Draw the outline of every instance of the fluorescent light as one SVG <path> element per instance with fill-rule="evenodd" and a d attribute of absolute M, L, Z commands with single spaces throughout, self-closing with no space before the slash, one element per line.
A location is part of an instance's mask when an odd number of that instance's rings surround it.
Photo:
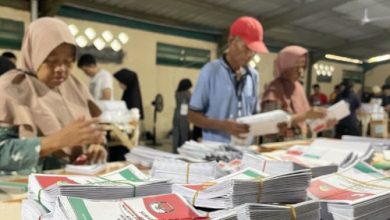
<path fill-rule="evenodd" d="M 115 51 L 117 52 L 121 50 L 122 47 L 119 41 L 115 39 L 115 40 L 111 42 L 111 48 Z"/>
<path fill-rule="evenodd" d="M 126 44 L 128 42 L 129 38 L 127 34 L 123 32 L 121 32 L 118 36 L 118 38 L 122 44 Z"/>
<path fill-rule="evenodd" d="M 88 38 L 89 39 L 91 40 L 95 38 L 96 34 L 95 30 L 92 28 L 91 27 L 87 28 L 84 32 L 85 34 Z"/>
<path fill-rule="evenodd" d="M 385 61 L 390 59 L 390 54 L 387 54 L 379 56 L 369 58 L 367 61 L 369 63 L 373 63 L 378 62 Z"/>
<path fill-rule="evenodd" d="M 68 26 L 68 27 L 70 31 L 73 36 L 76 36 L 79 31 L 76 25 L 72 24 L 71 24 L 69 25 Z"/>
<path fill-rule="evenodd" d="M 86 46 L 88 44 L 88 40 L 83 35 L 79 35 L 81 36 L 76 37 L 75 42 L 76 40 L 77 45 L 82 48 Z"/>
<path fill-rule="evenodd" d="M 363 62 L 361 60 L 357 59 L 350 58 L 336 55 L 331 54 L 327 54 L 324 56 L 328 59 L 340 61 L 352 63 L 358 64 L 362 64 Z"/>
<path fill-rule="evenodd" d="M 95 39 L 93 43 L 94 45 L 98 50 L 102 50 L 105 46 L 106 45 L 104 41 L 100 38 L 96 38 L 98 39 Z"/>
<path fill-rule="evenodd" d="M 111 42 L 113 38 L 113 34 L 109 31 L 107 30 L 103 32 L 102 35 L 102 36 L 106 42 Z"/>

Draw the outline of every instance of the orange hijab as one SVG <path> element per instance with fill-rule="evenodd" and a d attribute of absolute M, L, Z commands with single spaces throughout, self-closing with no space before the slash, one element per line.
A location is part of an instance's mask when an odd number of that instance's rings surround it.
<path fill-rule="evenodd" d="M 262 105 L 268 101 L 275 101 L 280 105 L 282 110 L 291 113 L 303 113 L 309 110 L 310 106 L 303 88 L 299 81 L 293 82 L 289 80 L 288 74 L 288 70 L 294 67 L 299 59 L 303 56 L 306 56 L 308 51 L 304 48 L 299 46 L 288 46 L 281 50 L 276 59 L 275 64 L 275 78 L 269 85 L 264 93 L 262 101 Z"/>
<path fill-rule="evenodd" d="M 36 77 L 37 71 L 48 55 L 58 46 L 63 43 L 75 45 L 74 39 L 65 23 L 59 19 L 46 17 L 38 19 L 30 24 L 24 36 L 22 47 L 23 62 L 22 69 L 12 70 L 4 74 L 0 78 L 0 118 L 0 126 L 5 127 L 18 127 L 20 137 L 27 137 L 44 136 L 52 134 L 78 118 L 83 116 L 87 118 L 99 115 L 100 111 L 93 102 L 88 90 L 71 74 L 61 85 L 53 89 L 50 88 Z"/>

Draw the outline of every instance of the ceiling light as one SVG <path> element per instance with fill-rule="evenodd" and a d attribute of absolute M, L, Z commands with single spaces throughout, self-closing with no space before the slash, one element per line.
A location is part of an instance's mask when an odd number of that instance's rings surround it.
<path fill-rule="evenodd" d="M 90 27 L 86 29 L 85 30 L 84 32 L 85 34 L 88 38 L 89 39 L 91 40 L 95 38 L 96 34 L 95 30 L 92 28 Z"/>
<path fill-rule="evenodd" d="M 318 70 L 318 64 L 314 64 L 313 66 L 315 70 Z"/>
<path fill-rule="evenodd" d="M 111 42 L 111 48 L 115 51 L 117 52 L 121 50 L 122 47 L 119 41 L 115 39 L 115 40 Z"/>
<path fill-rule="evenodd" d="M 122 44 L 126 44 L 127 43 L 129 39 L 128 35 L 123 32 L 121 32 L 118 36 L 118 38 Z"/>
<path fill-rule="evenodd" d="M 321 71 L 324 67 L 324 65 L 323 64 L 319 64 L 319 68 Z"/>
<path fill-rule="evenodd" d="M 76 36 L 75 42 L 76 40 L 77 45 L 82 48 L 86 46 L 88 43 L 88 42 L 87 38 L 82 35 L 81 35 L 77 37 Z"/>
<path fill-rule="evenodd" d="M 357 59 L 350 58 L 336 55 L 330 54 L 326 54 L 325 56 L 327 59 L 340 61 L 352 63 L 358 64 L 362 64 L 363 62 L 361 60 Z"/>
<path fill-rule="evenodd" d="M 100 38 L 96 38 L 98 39 L 95 39 L 93 43 L 94 45 L 98 50 L 102 50 L 105 46 L 106 45 L 104 41 Z"/>
<path fill-rule="evenodd" d="M 390 59 L 390 54 L 385 54 L 387 55 L 383 55 L 369 58 L 367 61 L 369 63 L 373 63 L 378 62 L 385 61 Z"/>
<path fill-rule="evenodd" d="M 71 24 L 69 25 L 68 26 L 68 27 L 70 31 L 73 36 L 76 36 L 79 31 L 76 25 L 72 24 Z"/>
<path fill-rule="evenodd" d="M 102 35 L 102 36 L 106 42 L 111 42 L 113 38 L 113 34 L 109 31 L 107 30 L 103 32 Z"/>

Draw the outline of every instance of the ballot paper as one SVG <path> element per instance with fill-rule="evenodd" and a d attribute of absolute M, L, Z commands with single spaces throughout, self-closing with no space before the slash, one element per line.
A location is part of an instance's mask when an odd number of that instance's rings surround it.
<path fill-rule="evenodd" d="M 308 123 L 312 131 L 316 133 L 321 131 L 327 129 L 327 120 L 332 119 L 334 119 L 338 121 L 350 115 L 349 104 L 343 100 L 341 100 L 327 109 L 327 115 L 325 118 L 321 119 L 312 120 L 308 120 Z"/>
<path fill-rule="evenodd" d="M 320 220 L 320 204 L 316 201 L 308 201 L 289 205 L 273 205 L 263 204 L 249 203 L 235 207 L 236 208 L 210 212 L 209 214 L 210 218 L 214 220 L 225 220 L 229 219 L 246 220 L 296 220 Z"/>
<path fill-rule="evenodd" d="M 256 136 L 270 134 L 274 134 L 279 132 L 279 129 L 278 124 L 283 123 L 289 123 L 290 118 L 289 114 L 281 110 L 275 110 L 273 111 L 267 112 L 253 115 L 244 117 L 236 118 L 237 122 L 250 125 L 249 126 L 249 133 L 246 135 L 252 136 Z"/>
<path fill-rule="evenodd" d="M 139 164 L 145 167 L 152 167 L 153 162 L 155 159 L 162 158 L 177 159 L 182 158 L 180 155 L 162 151 L 160 150 L 154 149 L 150 147 L 144 146 L 137 146 L 133 148 L 132 148 L 130 152 L 125 155 L 127 161 L 128 161 L 134 164 Z"/>
<path fill-rule="evenodd" d="M 218 179 L 200 184 L 175 184 L 171 187 L 173 192 L 181 195 L 194 206 L 215 209 L 220 209 L 231 208 L 246 203 L 292 203 L 301 202 L 306 200 L 306 189 L 311 179 L 311 172 L 308 170 L 301 170 L 282 175 L 272 176 L 252 168 L 246 168 L 240 171 Z"/>
<path fill-rule="evenodd" d="M 320 177 L 313 179 L 308 190 L 308 194 L 311 199 L 318 200 L 324 202 L 321 213 L 322 219 L 326 220 L 331 219 L 343 219 L 347 220 L 368 219 L 387 219 L 390 215 L 390 179 L 380 171 L 376 169 L 364 162 L 359 161 L 352 166 L 336 173 Z"/>
<path fill-rule="evenodd" d="M 171 192 L 171 183 L 164 179 L 156 179 L 146 176 L 133 165 L 128 166 L 123 168 L 101 176 L 87 176 L 65 175 L 35 174 L 30 174 L 28 185 L 30 199 L 38 200 L 39 202 L 49 210 L 53 210 L 55 201 L 59 195 L 72 196 L 90 199 L 117 199 L 141 196 L 169 193 Z"/>
<path fill-rule="evenodd" d="M 65 167 L 65 171 L 66 173 L 79 174 L 92 175 L 97 174 L 105 170 L 106 166 L 106 164 L 102 164 L 84 165 L 77 165 L 67 164 Z"/>
<path fill-rule="evenodd" d="M 53 214 L 53 219 L 60 220 L 68 220 L 91 219 L 97 220 L 118 219 L 134 220 L 175 219 L 208 219 L 205 212 L 198 211 L 188 204 L 184 198 L 176 194 L 166 194 L 162 195 L 158 195 L 128 199 L 112 200 L 101 201 L 103 200 L 93 200 L 61 196 L 58 199 L 56 207 Z"/>
<path fill-rule="evenodd" d="M 200 183 L 210 181 L 226 175 L 219 167 L 218 163 L 215 161 L 199 163 L 194 163 L 186 162 L 181 160 L 163 159 L 158 159 L 154 161 L 153 166 L 151 172 L 151 176 L 155 178 L 161 178 L 170 179 L 174 183 L 181 183 L 179 184 L 188 183 Z"/>

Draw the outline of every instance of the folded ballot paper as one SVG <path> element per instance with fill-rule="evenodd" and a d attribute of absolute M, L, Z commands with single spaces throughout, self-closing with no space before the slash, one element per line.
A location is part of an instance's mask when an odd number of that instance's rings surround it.
<path fill-rule="evenodd" d="M 320 177 L 313 179 L 308 190 L 308 194 L 311 199 L 318 200 L 324 203 L 321 206 L 321 215 L 324 220 L 336 219 L 351 220 L 363 219 L 372 220 L 387 220 L 390 216 L 390 178 L 366 163 L 359 161 L 352 166 L 336 173 Z"/>
<path fill-rule="evenodd" d="M 52 215 L 52 219 L 59 220 L 73 220 L 86 219 L 101 220 L 116 219 L 131 220 L 178 219 L 209 219 L 205 212 L 197 211 L 180 196 L 175 194 L 165 194 L 163 195 L 157 195 L 127 199 L 111 200 L 94 200 L 71 197 L 61 196 L 58 198 L 56 206 Z"/>
<path fill-rule="evenodd" d="M 312 131 L 316 133 L 321 131 L 327 129 L 327 120 L 332 119 L 334 119 L 338 121 L 350 115 L 349 104 L 343 100 L 341 100 L 327 109 L 327 115 L 325 118 L 321 119 L 312 120 L 308 120 L 309 127 L 310 127 Z"/>
<path fill-rule="evenodd" d="M 105 170 L 106 168 L 106 164 L 102 164 L 84 165 L 79 165 L 67 164 L 65 167 L 65 172 L 68 173 L 77 174 L 94 175 L 99 173 Z"/>
<path fill-rule="evenodd" d="M 246 203 L 293 203 L 305 201 L 306 197 L 306 190 L 311 178 L 311 172 L 308 170 L 301 170 L 286 174 L 271 177 L 267 174 L 252 168 L 247 168 L 236 173 L 212 181 L 199 184 L 175 184 L 171 187 L 173 192 L 181 195 L 194 206 L 215 209 L 222 209 L 231 208 Z"/>
<path fill-rule="evenodd" d="M 273 205 L 263 204 L 249 203 L 238 206 L 232 209 L 229 209 L 212 212 L 209 213 L 210 218 L 214 220 L 226 220 L 230 219 L 243 220 L 298 220 L 320 220 L 320 206 L 318 202 L 314 201 L 308 201 L 289 205 Z"/>
<path fill-rule="evenodd" d="M 327 161 L 325 161 L 308 157 L 291 155 L 286 154 L 279 156 L 271 156 L 245 153 L 242 160 L 241 168 L 251 167 L 255 169 L 260 170 L 272 176 L 279 175 L 303 169 L 311 169 L 313 177 L 329 174 L 337 171 L 338 166 Z"/>
<path fill-rule="evenodd" d="M 279 129 L 278 124 L 283 123 L 289 123 L 290 118 L 289 114 L 281 110 L 276 110 L 268 112 L 253 115 L 239 118 L 235 119 L 240 123 L 247 124 L 249 125 L 249 136 L 257 136 L 269 134 L 274 134 L 279 132 Z"/>
<path fill-rule="evenodd" d="M 166 180 L 150 178 L 146 176 L 133 165 L 129 165 L 129 166 L 101 176 L 52 175 L 46 174 L 30 174 L 28 185 L 30 199 L 38 200 L 42 204 L 49 210 L 53 210 L 56 198 L 61 195 L 78 197 L 90 199 L 117 199 L 133 197 L 169 193 L 171 190 L 171 183 Z"/>
<path fill-rule="evenodd" d="M 227 173 L 223 172 L 216 161 L 199 163 L 194 163 L 186 162 L 181 160 L 163 159 L 158 159 L 154 161 L 153 166 L 151 172 L 151 176 L 155 178 L 167 178 L 171 180 L 171 182 L 180 184 L 187 183 L 200 183 L 210 181 L 222 177 Z"/>

